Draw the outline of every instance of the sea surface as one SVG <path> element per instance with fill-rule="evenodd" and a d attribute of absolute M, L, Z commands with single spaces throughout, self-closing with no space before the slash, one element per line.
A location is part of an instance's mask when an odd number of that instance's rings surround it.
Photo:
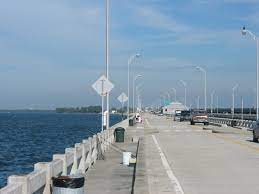
<path fill-rule="evenodd" d="M 8 176 L 16 174 L 25 174 L 33 171 L 33 165 L 38 162 L 47 162 L 52 160 L 52 154 L 64 153 L 66 147 L 73 147 L 75 143 L 80 143 L 82 140 L 87 138 L 100 131 L 101 127 L 101 114 L 93 114 L 73 113 L 69 114 L 63 113 L 63 114 L 52 112 L 2 112 L 0 115 L 0 188 L 6 185 Z M 121 115 L 110 115 L 111 125 L 113 125 L 121 121 Z"/>

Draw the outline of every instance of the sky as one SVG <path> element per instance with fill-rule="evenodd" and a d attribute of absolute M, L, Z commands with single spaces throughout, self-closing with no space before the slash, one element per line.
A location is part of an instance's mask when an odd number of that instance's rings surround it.
<path fill-rule="evenodd" d="M 239 84 L 236 94 L 236 106 L 240 106 L 241 95 L 244 99 L 244 106 L 255 106 L 256 70 L 256 42 L 249 36 L 242 36 L 240 30 L 243 25 L 254 33 L 259 35 L 259 0 L 119 0 L 110 0 L 110 80 L 115 86 L 111 93 L 111 106 L 120 106 L 117 98 L 121 92 L 127 92 L 127 64 L 128 58 L 136 53 L 140 53 L 141 57 L 133 62 L 130 67 L 131 83 L 134 76 L 141 74 L 142 78 L 136 82 L 142 85 L 142 93 L 141 97 L 144 105 L 155 105 L 160 103 L 160 96 L 169 92 L 172 96 L 172 88 L 177 89 L 177 100 L 183 102 L 184 96 L 184 89 L 179 80 L 184 80 L 187 84 L 187 105 L 196 106 L 197 96 L 200 96 L 200 105 L 204 104 L 203 86 L 204 82 L 203 74 L 193 67 L 200 66 L 207 70 L 208 94 L 208 106 L 210 102 L 210 95 L 215 89 L 215 95 L 214 99 L 219 98 L 219 106 L 230 107 L 232 98 L 232 86 Z M 105 0 L 10 0 L 6 1 L 0 0 L 0 88 L 1 94 L 0 109 L 21 109 L 25 108 L 44 109 L 51 109 L 57 107 L 99 105 L 102 100 L 90 86 L 105 72 Z"/>

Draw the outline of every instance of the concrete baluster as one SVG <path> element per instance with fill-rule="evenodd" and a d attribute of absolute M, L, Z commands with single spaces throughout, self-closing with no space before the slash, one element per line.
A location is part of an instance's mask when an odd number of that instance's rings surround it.
<path fill-rule="evenodd" d="M 82 156 L 81 163 L 79 167 L 84 173 L 85 173 L 88 167 L 87 157 L 89 152 L 89 141 L 87 140 L 83 140 L 82 143 Z"/>
<path fill-rule="evenodd" d="M 93 143 L 93 139 L 91 136 L 90 139 L 89 137 L 87 141 L 88 143 L 88 149 L 87 147 L 88 151 L 88 152 L 86 160 L 86 164 L 88 164 L 88 168 L 91 168 L 93 160 L 92 159 L 92 152 L 93 146 L 92 141 Z"/>
<path fill-rule="evenodd" d="M 93 150 L 92 153 L 92 162 L 95 163 L 97 159 L 97 153 L 98 155 L 97 146 L 97 142 L 96 138 L 97 140 L 97 135 L 94 135 L 92 141 Z"/>
<path fill-rule="evenodd" d="M 22 194 L 31 194 L 30 186 L 29 181 L 29 176 L 27 175 L 21 176 L 15 175 L 11 175 L 13 176 L 9 176 L 8 179 L 8 185 L 11 184 L 9 185 L 14 184 L 22 184 Z"/>
<path fill-rule="evenodd" d="M 51 187 L 52 183 L 51 178 L 53 177 L 52 172 L 52 163 L 42 162 L 38 163 L 37 162 L 34 166 L 34 169 L 37 170 L 45 170 L 46 172 L 46 182 L 43 192 L 43 194 L 51 194 Z"/>
<path fill-rule="evenodd" d="M 62 168 L 62 174 L 63 176 L 67 176 L 68 175 L 67 168 L 68 164 L 66 163 L 68 163 L 67 159 L 67 155 L 65 154 L 56 154 L 54 155 L 53 156 L 53 160 L 62 160 L 63 167 Z"/>

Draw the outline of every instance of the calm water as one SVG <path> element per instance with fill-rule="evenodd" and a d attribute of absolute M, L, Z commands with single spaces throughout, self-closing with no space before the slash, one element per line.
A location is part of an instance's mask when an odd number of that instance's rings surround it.
<path fill-rule="evenodd" d="M 101 116 L 97 114 L 60 114 L 48 112 L 35 113 L 17 112 L 15 113 L 0 113 L 0 188 L 6 184 L 7 177 L 14 174 L 22 174 L 31 172 L 33 169 L 33 164 L 40 162 L 47 162 L 52 160 L 52 155 L 58 153 L 64 153 L 65 148 L 69 147 L 73 147 L 73 145 L 92 135 L 90 131 L 99 132 L 101 127 Z M 120 115 L 111 115 L 111 126 L 121 120 Z"/>

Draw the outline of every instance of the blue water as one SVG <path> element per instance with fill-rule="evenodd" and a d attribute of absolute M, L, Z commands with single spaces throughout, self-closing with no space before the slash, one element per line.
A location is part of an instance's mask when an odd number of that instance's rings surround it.
<path fill-rule="evenodd" d="M 14 112 L 10 113 L 0 113 L 0 188 L 6 185 L 7 177 L 14 174 L 25 174 L 33 171 L 33 164 L 40 162 L 47 162 L 52 160 L 52 154 L 64 153 L 66 147 L 73 147 L 75 143 L 79 143 L 84 139 L 93 135 L 89 130 L 96 133 L 100 131 L 101 125 L 101 116 L 98 114 L 60 114 L 52 112 Z M 121 121 L 121 117 L 118 115 L 111 115 L 111 125 Z"/>

